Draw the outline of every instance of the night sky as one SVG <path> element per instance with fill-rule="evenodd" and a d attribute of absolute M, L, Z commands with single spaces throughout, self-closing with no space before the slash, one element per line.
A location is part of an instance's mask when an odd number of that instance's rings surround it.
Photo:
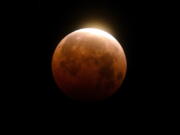
<path fill-rule="evenodd" d="M 154 99 L 167 94 L 167 90 L 163 89 L 163 84 L 166 76 L 164 73 L 164 69 L 162 65 L 165 63 L 164 57 L 166 45 L 161 41 L 165 38 L 161 33 L 165 32 L 165 24 L 163 23 L 166 15 L 167 15 L 166 8 L 162 3 L 153 2 L 123 1 L 115 1 L 111 0 L 107 1 L 68 1 L 46 1 L 40 0 L 38 4 L 39 17 L 40 39 L 41 59 L 40 70 L 42 76 L 38 79 L 41 83 L 40 92 L 40 97 L 43 97 L 49 100 L 55 99 L 58 103 L 66 104 L 71 103 L 71 104 L 75 103 L 79 104 L 80 102 L 69 99 L 62 93 L 56 85 L 53 79 L 51 69 L 51 60 L 54 49 L 61 39 L 73 31 L 81 28 L 88 23 L 96 22 L 103 25 L 109 29 L 114 37 L 120 42 L 124 49 L 127 59 L 127 73 L 123 84 L 118 92 L 108 99 L 98 103 L 106 104 L 110 103 L 115 104 L 121 104 L 130 99 L 133 102 L 140 99 L 145 100 L 150 99 L 149 103 Z"/>
<path fill-rule="evenodd" d="M 1 1 L 1 48 L 1 87 L 0 92 L 1 100 L 2 124 L 6 132 L 11 131 L 32 131 L 33 128 L 40 129 L 43 127 L 41 131 L 49 129 L 53 124 L 53 129 L 57 127 L 59 132 L 65 129 L 65 133 L 69 131 L 83 131 L 84 127 L 89 128 L 82 133 L 93 131 L 93 126 L 99 130 L 102 124 L 102 128 L 101 132 L 109 130 L 113 131 L 117 130 L 122 133 L 123 125 L 127 127 L 127 131 L 136 132 L 157 132 L 157 129 L 161 133 L 168 130 L 172 133 L 177 126 L 179 113 L 179 65 L 179 35 L 179 10 L 179 4 L 173 2 L 173 0 L 169 1 L 153 0 L 149 1 L 143 0 L 82 0 L 47 0 L 27 1 Z M 53 78 L 51 68 L 51 63 L 53 52 L 60 40 L 64 38 L 66 35 L 91 23 L 95 23 L 100 24 L 119 41 L 124 49 L 127 59 L 127 73 L 124 81 L 118 92 L 111 97 L 103 101 L 95 102 L 85 102 L 75 101 L 65 96 L 57 86 Z M 47 120 L 53 120 L 56 122 L 50 122 Z M 111 125 L 114 129 L 110 129 Z M 76 129 L 71 128 L 70 125 Z M 47 128 L 44 128 L 45 124 Z"/>

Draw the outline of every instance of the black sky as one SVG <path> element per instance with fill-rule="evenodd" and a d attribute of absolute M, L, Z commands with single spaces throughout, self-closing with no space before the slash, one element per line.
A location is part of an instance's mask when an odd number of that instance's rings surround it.
<path fill-rule="evenodd" d="M 56 125 L 62 132 L 62 126 L 58 126 L 60 122 L 69 129 L 65 131 L 70 131 L 74 132 L 69 125 L 71 124 L 79 126 L 77 129 L 84 129 L 77 123 L 79 122 L 90 128 L 85 132 L 89 132 L 93 126 L 97 123 L 97 129 L 102 125 L 97 122 L 102 122 L 108 127 L 101 130 L 108 129 L 110 124 L 114 126 L 112 131 L 116 128 L 121 132 L 122 127 L 120 125 L 122 118 L 126 119 L 124 125 L 130 124 L 134 127 L 138 126 L 137 130 L 142 131 L 148 127 L 147 133 L 154 128 L 162 131 L 170 128 L 164 126 L 169 126 L 177 127 L 177 119 L 176 114 L 178 111 L 179 101 L 179 76 L 178 71 L 179 57 L 175 55 L 179 54 L 179 31 L 177 26 L 179 26 L 179 5 L 173 1 L 155 0 L 148 1 L 144 0 L 62 0 L 38 0 L 36 1 L 2 1 L 1 4 L 1 61 L 1 87 L 0 91 L 2 116 L 5 120 L 4 125 L 8 125 L 8 131 L 13 131 L 9 125 L 13 127 L 19 126 L 15 129 L 24 129 L 17 123 L 22 123 L 26 127 L 31 127 L 37 123 L 38 130 L 41 124 L 38 121 L 46 122 L 48 118 L 56 120 Z M 127 74 L 123 84 L 119 91 L 107 100 L 93 103 L 89 103 L 74 101 L 66 97 L 59 89 L 56 85 L 52 76 L 51 67 L 51 60 L 53 52 L 56 46 L 62 38 L 73 31 L 83 27 L 84 23 L 88 23 L 89 19 L 91 21 L 96 20 L 97 22 L 106 26 L 112 31 L 112 35 L 120 42 L 123 47 L 127 57 Z M 128 125 L 128 129 L 134 132 L 133 128 Z M 24 122 L 28 122 L 32 126 L 28 126 Z M 49 126 L 55 122 L 48 122 Z M 176 121 L 169 122 L 168 119 Z M 86 125 L 86 123 L 91 124 L 91 126 Z M 21 117 L 23 121 L 19 121 Z M 61 120 L 65 119 L 65 123 Z M 32 119 L 29 122 L 28 118 Z"/>

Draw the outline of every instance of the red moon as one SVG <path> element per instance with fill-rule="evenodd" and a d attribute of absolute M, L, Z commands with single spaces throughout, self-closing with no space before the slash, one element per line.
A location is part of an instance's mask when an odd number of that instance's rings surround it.
<path fill-rule="evenodd" d="M 116 92 L 121 85 L 125 77 L 126 73 L 127 66 L 126 57 L 123 49 L 119 42 L 111 35 L 104 31 L 98 29 L 92 28 L 83 28 L 85 29 L 80 29 L 73 32 L 64 37 L 57 46 L 54 52 L 52 59 L 52 70 L 53 76 L 57 85 L 64 94 L 73 99 L 83 101 L 94 101 L 106 99 Z"/>

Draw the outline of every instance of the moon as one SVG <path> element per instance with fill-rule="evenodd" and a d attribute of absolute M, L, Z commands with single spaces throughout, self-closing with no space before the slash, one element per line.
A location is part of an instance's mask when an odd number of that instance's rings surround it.
<path fill-rule="evenodd" d="M 115 93 L 122 84 L 126 74 L 127 67 L 127 63 L 125 54 L 123 49 L 119 42 L 110 34 L 102 30 L 94 28 L 84 28 L 75 31 L 69 34 L 62 39 L 57 46 L 53 54 L 52 61 L 52 73 L 55 81 L 57 85 L 64 94 L 69 97 L 76 100 L 85 101 L 94 101 L 103 100 L 109 97 Z"/>

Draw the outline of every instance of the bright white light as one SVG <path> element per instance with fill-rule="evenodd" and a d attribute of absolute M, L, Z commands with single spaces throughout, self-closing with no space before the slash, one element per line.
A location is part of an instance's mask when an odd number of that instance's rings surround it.
<path fill-rule="evenodd" d="M 106 32 L 102 30 L 95 28 L 84 28 L 77 31 L 87 32 L 97 35 L 101 35 L 107 38 L 109 38 L 115 40 L 116 40 L 113 36 Z"/>

